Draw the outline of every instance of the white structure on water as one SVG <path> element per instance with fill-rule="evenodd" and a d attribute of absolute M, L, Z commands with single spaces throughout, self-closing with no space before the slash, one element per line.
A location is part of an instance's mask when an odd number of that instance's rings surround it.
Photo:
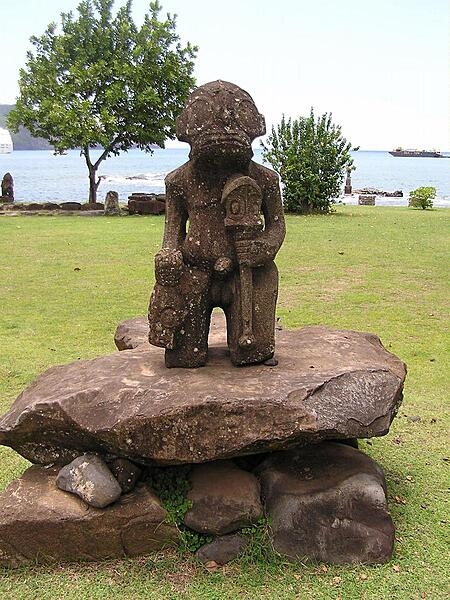
<path fill-rule="evenodd" d="M 0 129 L 0 154 L 12 153 L 13 149 L 13 144 L 11 136 L 8 130 L 1 128 Z"/>

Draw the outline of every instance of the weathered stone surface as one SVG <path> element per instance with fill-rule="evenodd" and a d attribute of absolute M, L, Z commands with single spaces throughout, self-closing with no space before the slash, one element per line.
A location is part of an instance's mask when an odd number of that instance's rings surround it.
<path fill-rule="evenodd" d="M 376 198 L 376 196 L 372 195 L 359 195 L 358 200 L 358 204 L 360 205 L 371 206 L 375 206 Z"/>
<path fill-rule="evenodd" d="M 4 174 L 1 183 L 1 197 L 2 201 L 7 202 L 14 202 L 14 183 L 12 175 L 8 172 Z"/>
<path fill-rule="evenodd" d="M 18 479 L 12 482 L 0 496 L 0 566 L 16 567 L 27 563 L 80 560 L 97 560 L 107 558 L 118 558 L 148 553 L 178 543 L 176 528 L 165 523 L 166 512 L 150 488 L 144 484 L 138 485 L 133 492 L 123 497 L 116 503 L 104 509 L 88 507 L 81 499 L 58 489 L 55 482 L 58 469 L 33 466 Z"/>
<path fill-rule="evenodd" d="M 363 188 L 361 189 L 357 189 L 353 192 L 357 194 L 370 195 L 388 197 L 403 197 L 403 190 L 397 190 L 392 192 L 381 190 L 374 188 Z"/>
<path fill-rule="evenodd" d="M 43 210 L 43 205 L 40 203 L 29 203 L 25 205 L 24 206 L 24 210 L 29 211 L 39 211 Z"/>
<path fill-rule="evenodd" d="M 148 321 L 146 317 L 133 317 L 135 318 L 128 319 L 120 323 L 117 328 L 114 337 L 115 344 L 118 350 L 122 350 L 133 349 L 143 344 L 148 344 Z"/>
<path fill-rule="evenodd" d="M 89 505 L 98 508 L 103 508 L 115 502 L 121 495 L 122 491 L 121 487 L 104 461 L 98 456 L 94 454 L 84 454 L 63 467 L 58 474 L 56 481 L 57 485 L 60 489 L 77 495 Z"/>
<path fill-rule="evenodd" d="M 115 458 L 108 465 L 109 468 L 121 487 L 123 493 L 128 493 L 134 488 L 142 472 L 142 471 L 137 465 L 126 459 L 122 458 Z"/>
<path fill-rule="evenodd" d="M 230 535 L 221 536 L 198 549 L 195 556 L 204 564 L 213 561 L 219 565 L 223 565 L 237 558 L 245 549 L 249 543 L 249 537 L 241 534 L 228 534 Z"/>
<path fill-rule="evenodd" d="M 73 211 L 74 210 L 81 210 L 81 203 L 77 202 L 63 202 L 61 203 L 60 204 L 60 209 L 63 210 Z"/>
<path fill-rule="evenodd" d="M 105 198 L 104 207 L 104 212 L 105 216 L 121 216 L 121 211 L 119 203 L 119 194 L 115 191 L 108 191 Z"/>
<path fill-rule="evenodd" d="M 277 551 L 291 558 L 307 558 L 330 563 L 377 563 L 389 560 L 392 554 L 394 538 L 394 527 L 390 516 L 387 511 L 386 487 L 382 470 L 375 462 L 362 452 L 347 445 L 336 443 L 324 443 L 319 445 L 274 454 L 265 461 L 259 471 L 266 512 L 272 519 L 271 527 L 274 547 Z"/>
<path fill-rule="evenodd" d="M 195 531 L 206 534 L 221 535 L 229 533 L 257 522 L 262 516 L 263 510 L 260 498 L 260 484 L 254 475 L 240 469 L 231 461 L 218 461 L 194 466 L 189 476 L 191 485 L 187 498 L 192 501 L 192 506 L 187 512 L 184 518 L 184 524 Z"/>
<path fill-rule="evenodd" d="M 42 209 L 45 210 L 51 211 L 58 210 L 60 207 L 58 203 L 50 202 L 44 202 L 46 203 L 42 203 Z"/>
<path fill-rule="evenodd" d="M 89 202 L 82 204 L 81 209 L 83 211 L 104 211 L 105 207 L 104 203 L 98 202 Z"/>
<path fill-rule="evenodd" d="M 143 344 L 148 345 L 149 327 L 148 318 L 145 316 L 128 319 L 120 323 L 117 328 L 115 333 L 114 340 L 116 347 L 120 350 L 133 349 Z M 208 342 L 210 346 L 222 346 L 226 345 L 225 319 L 222 312 L 214 312 L 212 316 Z"/>
<path fill-rule="evenodd" d="M 157 194 L 133 193 L 128 198 L 128 206 L 129 214 L 154 215 L 159 215 L 165 213 L 165 194 Z"/>
<path fill-rule="evenodd" d="M 11 447 L 33 462 L 65 464 L 86 451 L 125 457 L 138 463 L 163 464 L 196 463 L 273 450 L 329 439 L 364 438 L 386 434 L 401 401 L 405 367 L 399 359 L 385 350 L 376 336 L 357 332 L 333 330 L 322 327 L 310 327 L 298 330 L 277 332 L 277 367 L 258 365 L 237 370 L 230 367 L 225 347 L 210 347 L 210 360 L 205 368 L 194 370 L 178 369 L 166 370 L 162 350 L 146 344 L 137 348 L 94 359 L 51 368 L 36 379 L 18 398 L 9 411 L 0 421 L 0 443 Z"/>
<path fill-rule="evenodd" d="M 177 121 L 177 138 L 190 144 L 189 161 L 166 176 L 166 215 L 163 245 L 155 257 L 155 284 L 149 305 L 150 343 L 166 349 L 165 362 L 167 367 L 197 368 L 205 365 L 208 359 L 208 334 L 213 307 L 220 307 L 227 316 L 227 341 L 230 359 L 234 366 L 262 363 L 273 356 L 275 347 L 275 312 L 278 289 L 278 273 L 274 260 L 286 234 L 278 174 L 253 161 L 252 141 L 265 133 L 265 122 L 250 95 L 235 84 L 219 80 L 202 85 L 191 93 Z"/>

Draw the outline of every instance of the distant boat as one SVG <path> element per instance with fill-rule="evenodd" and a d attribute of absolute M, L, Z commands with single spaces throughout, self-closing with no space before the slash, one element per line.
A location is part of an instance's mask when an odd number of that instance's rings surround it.
<path fill-rule="evenodd" d="M 442 158 L 444 157 L 442 153 L 438 151 L 434 150 L 427 150 L 407 149 L 398 148 L 389 152 L 392 156 L 399 157 L 425 157 Z"/>
<path fill-rule="evenodd" d="M 1 128 L 0 129 L 0 154 L 4 154 L 11 153 L 13 150 L 13 144 L 11 136 L 8 130 Z"/>

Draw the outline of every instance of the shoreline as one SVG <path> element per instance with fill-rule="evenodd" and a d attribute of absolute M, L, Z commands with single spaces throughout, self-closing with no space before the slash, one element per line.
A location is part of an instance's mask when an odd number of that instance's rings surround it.
<path fill-rule="evenodd" d="M 15 208 L 10 205 L 5 209 L 0 204 L 0 217 L 18 217 L 22 216 L 61 217 L 67 216 L 88 217 L 101 217 L 105 216 L 110 217 L 160 217 L 164 218 L 164 214 L 159 215 L 149 214 L 129 214 L 127 204 L 120 204 L 122 215 L 105 215 L 104 210 L 93 210 L 41 209 L 36 208 L 30 209 L 25 208 L 26 204 L 21 202 L 21 208 Z M 356 197 L 352 197 L 348 202 L 349 195 L 335 202 L 332 207 L 337 208 L 341 206 L 355 207 L 364 209 L 369 208 L 387 208 L 391 209 L 400 208 L 409 208 L 416 211 L 420 211 L 423 209 L 409 207 L 406 203 L 401 204 L 397 203 L 368 205 L 358 205 L 358 194 Z M 432 208 L 426 209 L 428 211 L 450 209 L 450 202 L 444 205 L 434 204 Z M 285 212 L 286 215 L 303 216 L 296 213 Z M 35 205 L 36 203 L 29 203 Z"/>

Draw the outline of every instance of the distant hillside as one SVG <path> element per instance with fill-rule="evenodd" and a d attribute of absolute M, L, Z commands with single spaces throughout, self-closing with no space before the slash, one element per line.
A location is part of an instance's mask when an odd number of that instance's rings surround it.
<path fill-rule="evenodd" d="M 32 137 L 30 133 L 27 129 L 20 127 L 18 133 L 10 132 L 15 150 L 52 150 L 53 148 L 46 139 Z M 0 105 L 0 127 L 6 128 L 6 117 L 9 112 L 15 105 Z"/>

